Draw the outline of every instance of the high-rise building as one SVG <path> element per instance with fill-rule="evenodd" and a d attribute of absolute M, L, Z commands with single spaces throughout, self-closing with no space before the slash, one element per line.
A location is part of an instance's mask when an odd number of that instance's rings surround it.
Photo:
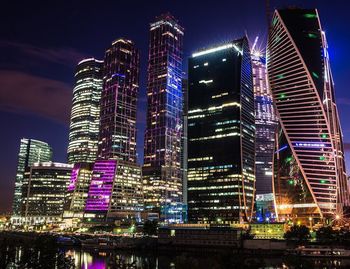
<path fill-rule="evenodd" d="M 26 168 L 22 189 L 22 197 L 23 201 L 22 206 L 22 215 L 26 224 L 42 224 L 50 222 L 55 222 L 62 216 L 66 190 L 68 186 L 72 168 L 72 165 L 52 162 L 44 162 L 40 163 L 35 163 Z"/>
<path fill-rule="evenodd" d="M 102 70 L 103 62 L 90 57 L 79 62 L 76 69 L 75 78 L 75 86 L 73 90 L 73 95 L 68 150 L 68 162 L 73 164 L 76 163 L 93 163 L 97 156 L 97 152 L 100 112 L 100 102 L 102 87 Z"/>
<path fill-rule="evenodd" d="M 197 52 L 189 59 L 188 98 L 188 218 L 189 222 L 208 223 L 237 223 L 251 220 L 254 202 L 255 186 L 255 144 L 254 140 L 255 134 L 254 100 L 251 59 L 250 51 L 247 38 L 243 38 Z"/>
<path fill-rule="evenodd" d="M 182 188 L 183 196 L 182 201 L 184 206 L 187 207 L 187 180 L 188 156 L 188 143 L 187 139 L 188 127 L 188 80 L 187 78 L 183 78 L 182 82 L 183 100 L 183 124 L 182 135 L 181 150 L 181 154 L 182 176 Z"/>
<path fill-rule="evenodd" d="M 270 87 L 272 92 L 280 125 L 277 136 L 274 164 L 274 179 L 273 183 L 277 213 L 280 220 L 290 219 L 297 222 L 304 223 L 317 222 L 321 219 L 330 219 L 342 214 L 342 207 L 349 204 L 349 196 L 345 171 L 342 137 L 335 99 L 333 80 L 330 66 L 325 33 L 322 29 L 318 12 L 314 9 L 301 9 L 296 8 L 278 10 L 274 12 L 270 29 L 268 44 L 267 64 Z"/>
<path fill-rule="evenodd" d="M 132 41 L 121 38 L 113 42 L 111 47 L 105 53 L 103 72 L 103 87 L 101 101 L 101 114 L 98 151 L 98 158 L 94 165 L 92 175 L 85 207 L 85 217 L 96 221 L 100 221 L 130 218 L 138 218 L 143 208 L 143 197 L 142 186 L 141 167 L 136 164 L 137 160 L 136 147 L 136 112 L 139 87 L 139 53 Z"/>
<path fill-rule="evenodd" d="M 253 84 L 254 88 L 255 112 L 255 125 L 256 129 L 255 136 L 255 151 L 256 155 L 255 164 L 256 188 L 256 216 L 258 221 L 269 220 L 275 217 L 272 181 L 272 171 L 275 141 L 275 134 L 277 126 L 277 119 L 275 115 L 271 92 L 268 86 L 267 78 L 265 53 L 256 48 L 256 42 L 252 49 L 251 54 L 252 60 Z"/>
<path fill-rule="evenodd" d="M 136 163 L 136 112 L 139 87 L 139 52 L 132 41 L 121 38 L 113 42 L 111 47 L 106 51 L 104 60 L 103 83 L 103 87 L 101 101 L 101 112 L 98 153 L 99 159 L 116 159 Z"/>
<path fill-rule="evenodd" d="M 33 163 L 38 162 L 46 162 L 52 160 L 52 150 L 50 146 L 46 143 L 38 140 L 23 138 L 20 142 L 20 148 L 18 158 L 17 172 L 16 175 L 14 196 L 13 203 L 13 215 L 18 216 L 21 214 L 22 194 L 22 186 L 23 182 L 24 174 L 26 167 L 33 165 Z"/>
<path fill-rule="evenodd" d="M 177 208 L 182 201 L 181 151 L 182 121 L 182 108 L 183 104 L 182 95 L 182 74 L 183 40 L 184 30 L 170 13 L 156 17 L 156 21 L 150 24 L 150 36 L 148 66 L 147 106 L 147 125 L 145 135 L 143 178 L 144 182 L 146 210 L 159 213 L 163 211 L 162 215 L 167 215 L 167 211 Z M 171 217 L 163 216 L 170 221 Z"/>

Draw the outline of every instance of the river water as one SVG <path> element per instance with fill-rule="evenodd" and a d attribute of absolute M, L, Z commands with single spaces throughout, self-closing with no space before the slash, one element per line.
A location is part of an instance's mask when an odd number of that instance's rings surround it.
<path fill-rule="evenodd" d="M 116 252 L 112 253 L 104 252 L 89 252 L 78 249 L 66 250 L 66 255 L 74 259 L 75 268 L 94 269 L 121 268 L 154 269 L 195 269 L 199 268 L 203 269 L 210 268 L 216 269 L 223 268 L 233 268 L 256 269 L 260 268 L 273 269 L 289 269 L 300 268 L 311 269 L 346 268 L 350 268 L 350 259 L 316 259 L 306 258 L 302 259 L 297 257 L 276 257 L 256 256 L 240 256 L 233 254 L 204 253 L 200 254 L 182 252 L 173 253 L 168 251 L 164 253 L 158 253 Z"/>

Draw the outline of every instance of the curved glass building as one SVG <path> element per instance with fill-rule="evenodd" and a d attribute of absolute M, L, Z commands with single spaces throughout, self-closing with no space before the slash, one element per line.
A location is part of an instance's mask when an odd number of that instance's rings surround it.
<path fill-rule="evenodd" d="M 100 108 L 100 102 L 102 87 L 102 70 L 103 62 L 90 57 L 89 59 L 85 59 L 78 63 L 75 75 L 75 86 L 73 90 L 73 96 L 70 127 L 68 151 L 68 163 L 80 163 L 82 162 L 91 163 L 95 161 L 97 154 L 98 136 L 99 130 Z"/>
<path fill-rule="evenodd" d="M 326 37 L 320 23 L 319 15 L 316 9 L 284 9 L 275 11 L 269 33 L 267 63 L 269 81 L 280 123 L 280 127 L 277 135 L 274 162 L 273 188 L 278 218 L 283 221 L 288 219 L 301 223 L 313 223 L 326 219 L 338 218 L 342 213 L 343 207 L 348 205 L 349 197 L 345 167 L 342 137 L 335 98 L 333 80 L 329 62 Z"/>

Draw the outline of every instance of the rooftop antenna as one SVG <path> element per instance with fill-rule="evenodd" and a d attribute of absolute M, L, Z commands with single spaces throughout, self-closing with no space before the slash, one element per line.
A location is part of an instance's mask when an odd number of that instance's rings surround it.
<path fill-rule="evenodd" d="M 255 48 L 259 38 L 259 36 L 256 36 L 255 40 L 251 49 L 252 52 L 254 52 Z"/>

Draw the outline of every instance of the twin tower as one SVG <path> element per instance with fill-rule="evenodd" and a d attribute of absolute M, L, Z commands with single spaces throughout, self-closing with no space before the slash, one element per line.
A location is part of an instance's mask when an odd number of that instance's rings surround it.
<path fill-rule="evenodd" d="M 139 90 L 140 62 L 139 51 L 132 41 L 122 38 L 115 40 L 105 54 L 104 60 L 100 61 L 93 58 L 84 60 L 79 63 L 76 71 L 68 150 L 68 161 L 74 164 L 69 190 L 66 215 L 81 217 L 84 212 L 85 217 L 100 220 L 120 218 L 139 217 L 144 207 L 149 212 L 160 212 L 169 208 L 178 208 L 182 201 L 182 181 L 181 156 L 183 96 L 182 87 L 183 29 L 171 15 L 166 14 L 157 18 L 155 22 L 150 24 L 150 38 L 148 63 L 147 108 L 147 124 L 144 147 L 144 164 L 142 169 L 137 163 L 136 139 L 137 105 Z"/>

